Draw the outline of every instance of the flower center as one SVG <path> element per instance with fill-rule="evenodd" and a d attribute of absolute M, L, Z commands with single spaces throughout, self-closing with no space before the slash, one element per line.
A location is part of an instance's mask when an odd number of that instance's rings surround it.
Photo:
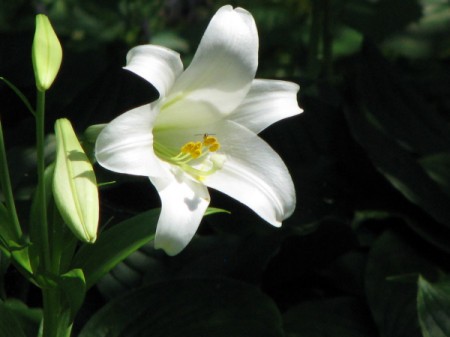
<path fill-rule="evenodd" d="M 202 141 L 190 141 L 182 145 L 178 153 L 174 150 L 170 149 L 158 142 L 154 142 L 154 149 L 156 154 L 165 161 L 178 166 L 195 178 L 200 181 L 222 168 L 225 158 L 223 154 L 216 153 L 221 147 L 216 137 L 204 133 Z"/>

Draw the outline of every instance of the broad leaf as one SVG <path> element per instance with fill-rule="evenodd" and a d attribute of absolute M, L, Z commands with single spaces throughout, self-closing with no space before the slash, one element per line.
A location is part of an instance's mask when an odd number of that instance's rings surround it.
<path fill-rule="evenodd" d="M 423 337 L 450 337 L 450 281 L 449 279 L 433 284 L 429 282 L 420 275 L 418 282 L 417 306 L 420 324 L 422 331 Z"/>
<path fill-rule="evenodd" d="M 26 336 L 18 320 L 13 313 L 6 308 L 0 303 L 0 336 L 9 336 L 22 337 L 26 337 Z"/>
<path fill-rule="evenodd" d="M 412 89 L 399 79 L 399 75 L 393 70 L 374 48 L 366 44 L 358 69 L 358 79 L 352 92 L 355 102 L 348 105 L 347 116 L 353 136 L 364 149 L 373 164 L 403 196 L 429 214 L 436 222 L 431 225 L 414 221 L 408 223 L 423 237 L 442 249 L 449 251 L 450 223 L 450 198 L 443 185 L 442 166 L 432 168 L 429 160 L 420 163 L 420 158 L 428 158 L 437 153 L 447 153 L 450 149 L 450 130 L 446 122 L 420 99 Z M 440 181 L 436 181 L 438 173 Z"/>
<path fill-rule="evenodd" d="M 83 303 L 84 302 L 86 287 L 84 275 L 81 269 L 74 269 L 62 275 L 61 275 L 58 281 L 59 285 L 63 292 L 68 305 L 70 309 L 70 320 L 72 321 L 78 311 Z"/>
<path fill-rule="evenodd" d="M 29 337 L 33 337 L 37 336 L 37 333 L 42 316 L 41 310 L 28 308 L 25 304 L 17 300 L 11 300 L 11 299 L 4 302 L 0 302 L 0 336 L 10 337 L 8 336 L 20 337 L 24 336 Z"/>
<path fill-rule="evenodd" d="M 450 152 L 445 152 L 422 157 L 420 160 L 420 164 L 434 181 L 438 184 L 445 193 L 450 196 Z"/>
<path fill-rule="evenodd" d="M 430 262 L 420 255 L 420 249 L 416 245 L 412 245 L 393 232 L 384 232 L 373 245 L 368 258 L 366 272 L 366 294 L 372 314 L 381 336 L 388 337 L 421 337 L 416 307 L 416 298 L 417 290 L 416 281 L 419 274 L 434 276 L 435 270 Z"/>
<path fill-rule="evenodd" d="M 84 337 L 139 337 L 143 336 L 162 337 L 174 337 L 178 336 L 189 337 L 207 336 L 216 337 L 278 337 L 283 336 L 280 314 L 272 301 L 255 287 L 238 282 L 224 279 L 185 279 L 150 285 L 128 293 L 110 302 L 96 314 L 92 318 L 86 325 L 79 336 Z"/>
<path fill-rule="evenodd" d="M 304 302 L 288 310 L 283 316 L 285 331 L 288 337 L 320 337 L 327 336 L 364 337 L 377 336 L 368 310 L 358 299 L 349 297 L 341 297 L 337 298 Z"/>
<path fill-rule="evenodd" d="M 101 233 L 98 239 L 94 245 L 85 245 L 77 252 L 72 265 L 73 268 L 79 268 L 83 270 L 86 281 L 86 289 L 88 289 L 98 281 L 103 276 L 132 253 L 147 243 L 153 240 L 159 215 L 159 209 L 154 209 L 146 212 L 124 221 Z"/>

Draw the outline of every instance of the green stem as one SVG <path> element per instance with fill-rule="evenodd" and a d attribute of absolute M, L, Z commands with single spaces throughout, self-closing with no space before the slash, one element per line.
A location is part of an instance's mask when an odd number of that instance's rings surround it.
<path fill-rule="evenodd" d="M 42 249 L 41 254 L 42 262 L 45 270 L 50 272 L 51 264 L 51 256 L 49 240 L 47 213 L 46 190 L 44 178 L 45 165 L 44 150 L 45 131 L 44 128 L 45 120 L 44 116 L 45 112 L 45 92 L 37 90 L 36 122 L 37 162 L 38 188 L 37 186 L 38 199 L 40 203 L 38 206 L 39 211 L 38 213 L 40 218 L 38 222 L 40 227 L 40 239 L 42 240 L 41 245 Z"/>
<path fill-rule="evenodd" d="M 52 261 L 53 248 L 50 243 L 50 239 L 51 234 L 47 216 L 46 186 L 45 181 L 45 159 L 44 155 L 45 129 L 45 92 L 37 90 L 36 119 L 37 168 L 38 181 L 37 195 L 39 221 L 36 222 L 39 226 L 40 253 L 43 270 L 48 273 L 55 274 L 56 271 Z M 42 288 L 43 300 L 43 337 L 58 337 L 59 303 L 58 289 L 53 289 Z"/>
<path fill-rule="evenodd" d="M 43 297 L 43 314 L 44 318 L 43 333 L 43 337 L 70 337 L 71 333 L 72 325 L 67 314 L 68 313 L 64 314 L 61 310 L 60 304 L 61 302 L 61 293 L 59 289 L 52 288 L 52 289 L 42 289 Z"/>
<path fill-rule="evenodd" d="M 55 289 L 42 289 L 43 299 L 43 337 L 58 337 L 58 333 L 57 329 L 58 323 L 58 297 Z"/>
<path fill-rule="evenodd" d="M 10 228 L 15 239 L 19 241 L 22 236 L 22 232 L 16 209 L 12 190 L 10 177 L 4 141 L 2 124 L 1 123 L 1 117 L 0 120 L 0 178 L 3 191 L 5 199 L 6 205 L 11 221 L 12 228 Z"/>

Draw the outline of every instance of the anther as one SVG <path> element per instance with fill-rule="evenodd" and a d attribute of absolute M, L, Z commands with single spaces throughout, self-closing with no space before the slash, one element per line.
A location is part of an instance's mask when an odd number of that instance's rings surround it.
<path fill-rule="evenodd" d="M 203 137 L 203 144 L 206 146 L 213 145 L 211 144 L 217 143 L 217 138 L 213 136 L 206 134 Z"/>
<path fill-rule="evenodd" d="M 220 144 L 218 142 L 214 142 L 216 143 L 211 144 L 208 149 L 211 152 L 215 152 L 220 149 Z"/>

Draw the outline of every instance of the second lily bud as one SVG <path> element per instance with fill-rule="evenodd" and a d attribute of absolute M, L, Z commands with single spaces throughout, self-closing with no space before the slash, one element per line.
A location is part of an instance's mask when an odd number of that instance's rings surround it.
<path fill-rule="evenodd" d="M 81 146 L 73 129 L 69 120 L 65 119 L 58 119 L 55 124 L 55 131 L 57 144 L 56 163 L 53 184 L 53 191 L 56 204 L 63 219 L 76 237 L 82 241 L 92 243 L 96 241 L 99 216 L 99 202 L 97 184 L 95 174 L 92 166 Z"/>

